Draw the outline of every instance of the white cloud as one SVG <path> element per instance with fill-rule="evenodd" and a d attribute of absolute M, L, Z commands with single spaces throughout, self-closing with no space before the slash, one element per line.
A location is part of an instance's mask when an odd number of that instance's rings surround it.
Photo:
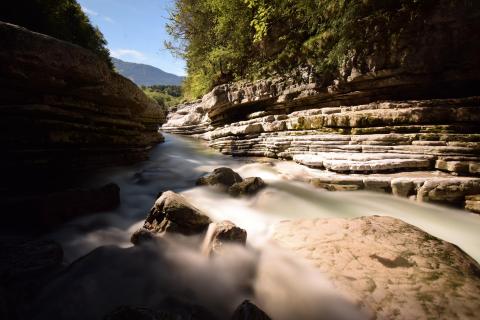
<path fill-rule="evenodd" d="M 146 60 L 146 56 L 141 52 L 133 49 L 118 49 L 114 50 L 111 50 L 111 56 L 120 59 L 124 59 L 124 58 L 133 60 L 140 61 Z"/>
<path fill-rule="evenodd" d="M 81 7 L 85 14 L 86 13 L 87 15 L 96 16 L 98 15 L 98 12 L 96 12 L 87 8 L 83 6 Z"/>
<path fill-rule="evenodd" d="M 115 22 L 111 17 L 105 16 L 104 15 L 104 20 L 107 22 L 111 23 L 115 23 Z"/>

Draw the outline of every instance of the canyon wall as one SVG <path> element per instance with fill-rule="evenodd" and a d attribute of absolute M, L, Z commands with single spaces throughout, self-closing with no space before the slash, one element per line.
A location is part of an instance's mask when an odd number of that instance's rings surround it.
<path fill-rule="evenodd" d="M 92 52 L 76 45 L 66 42 L 10 24 L 0 22 L 0 119 L 2 155 L 0 162 L 2 174 L 0 203 L 6 214 L 3 220 L 5 226 L 9 224 L 21 225 L 24 232 L 30 226 L 37 232 L 83 214 L 114 209 L 120 202 L 119 187 L 113 184 L 100 187 L 107 182 L 89 181 L 94 171 L 110 166 L 122 165 L 145 159 L 153 145 L 163 141 L 163 136 L 158 132 L 159 126 L 165 119 L 165 109 L 148 97 L 134 83 L 111 70 L 105 62 Z"/>
<path fill-rule="evenodd" d="M 92 52 L 76 45 L 66 42 L 10 24 L 0 22 L 0 118 L 2 131 L 1 138 L 3 153 L 1 164 L 6 172 L 30 171 L 35 174 L 43 170 L 52 171 L 90 168 L 116 164 L 122 164 L 146 158 L 147 152 L 152 145 L 163 140 L 157 128 L 165 120 L 165 112 L 162 107 L 148 97 L 135 85 L 129 80 L 110 70 L 108 66 Z"/>
<path fill-rule="evenodd" d="M 309 179 L 312 184 L 332 190 L 355 190 L 362 189 L 384 191 L 425 201 L 438 201 L 465 205 L 473 211 L 479 211 L 480 177 L 480 85 L 479 34 L 473 31 L 480 29 L 480 19 L 460 19 L 461 13 L 440 7 L 430 16 L 425 18 L 424 25 L 399 38 L 398 49 L 389 52 L 375 51 L 363 60 L 353 58 L 345 62 L 334 81 L 327 82 L 307 69 L 298 69 L 290 74 L 252 82 L 246 81 L 218 86 L 200 100 L 172 108 L 162 129 L 167 132 L 192 135 L 211 141 L 209 145 L 223 153 L 238 156 L 258 156 L 293 160 L 310 167 L 324 169 L 322 176 Z"/>

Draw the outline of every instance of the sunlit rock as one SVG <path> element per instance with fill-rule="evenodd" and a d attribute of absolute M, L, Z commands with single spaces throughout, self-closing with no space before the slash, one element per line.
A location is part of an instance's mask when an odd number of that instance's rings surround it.
<path fill-rule="evenodd" d="M 320 270 L 328 275 L 338 289 L 351 299 L 355 300 L 380 319 L 396 318 L 401 319 L 424 319 L 437 318 L 460 319 L 475 319 L 480 306 L 480 267 L 478 263 L 456 246 L 432 236 L 413 226 L 391 217 L 370 216 L 352 219 L 304 219 L 280 222 L 275 228 L 272 237 L 277 243 L 309 261 Z"/>
<path fill-rule="evenodd" d="M 465 209 L 476 213 L 480 213 L 480 194 L 476 194 L 478 195 L 471 195 L 466 197 L 465 205 Z"/>

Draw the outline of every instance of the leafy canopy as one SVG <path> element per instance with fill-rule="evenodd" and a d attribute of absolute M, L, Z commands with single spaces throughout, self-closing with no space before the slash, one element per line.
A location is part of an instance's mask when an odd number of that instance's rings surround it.
<path fill-rule="evenodd" d="M 79 4 L 74 0 L 16 0 L 12 1 L 0 1 L 0 20 L 22 26 L 33 31 L 49 35 L 59 39 L 74 43 L 94 52 L 108 63 L 111 68 L 113 68 L 110 58 L 109 52 L 106 46 L 107 43 L 99 29 L 91 24 L 88 17 L 84 14 Z"/>
<path fill-rule="evenodd" d="M 184 92 L 187 98 L 196 98 L 218 84 L 241 79 L 253 79 L 274 74 L 287 72 L 299 66 L 310 66 L 319 74 L 333 77 L 335 72 L 346 58 L 353 53 L 360 57 L 368 55 L 372 50 L 388 50 L 396 40 L 395 36 L 406 26 L 420 19 L 425 11 L 431 9 L 436 0 L 228 0 L 176 0 L 175 8 L 171 12 L 170 21 L 167 26 L 167 30 L 175 39 L 173 43 L 166 43 L 167 47 L 177 54 L 186 59 L 188 75 L 184 84 Z"/>

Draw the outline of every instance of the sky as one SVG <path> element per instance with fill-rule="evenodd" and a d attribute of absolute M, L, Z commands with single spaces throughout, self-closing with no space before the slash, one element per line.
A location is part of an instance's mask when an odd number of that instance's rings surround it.
<path fill-rule="evenodd" d="M 169 9 L 173 8 L 174 0 L 77 0 L 94 25 L 98 26 L 108 42 L 108 47 L 112 56 L 126 61 L 151 65 L 170 73 L 176 74 L 181 76 L 185 76 L 185 62 L 181 59 L 172 55 L 164 46 L 164 40 L 171 40 L 165 29 Z"/>

